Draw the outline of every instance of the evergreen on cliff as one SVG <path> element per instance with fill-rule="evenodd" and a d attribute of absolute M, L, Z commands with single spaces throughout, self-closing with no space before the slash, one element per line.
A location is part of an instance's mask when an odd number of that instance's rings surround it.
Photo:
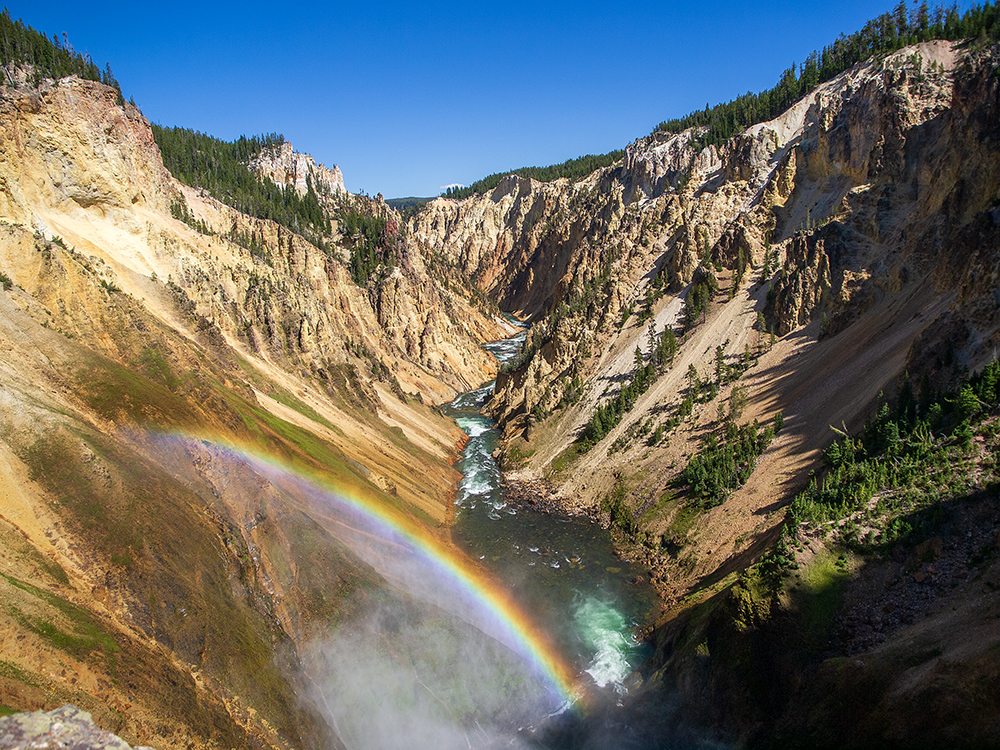
<path fill-rule="evenodd" d="M 611 165 L 623 157 L 624 151 L 616 150 L 602 155 L 588 155 L 568 160 L 560 164 L 543 167 L 525 167 L 505 172 L 492 174 L 465 187 L 448 189 L 443 196 L 452 199 L 459 200 L 475 194 L 483 194 L 493 189 L 509 174 L 515 174 L 543 182 L 547 182 L 562 178 L 577 180 L 589 175 L 596 170 Z"/>
<path fill-rule="evenodd" d="M 191 186 L 204 188 L 215 198 L 250 216 L 272 220 L 318 244 L 322 244 L 322 238 L 330 234 L 330 223 L 309 180 L 305 195 L 300 196 L 293 187 L 281 187 L 254 174 L 248 166 L 252 159 L 263 151 L 276 149 L 285 141 L 282 135 L 274 133 L 247 138 L 243 136 L 230 143 L 209 135 L 186 128 L 153 125 L 152 130 L 166 167 L 180 181 Z"/>
<path fill-rule="evenodd" d="M 73 74 L 85 80 L 101 82 L 114 88 L 121 98 L 121 89 L 111 70 L 110 64 L 106 65 L 104 71 L 86 54 L 75 52 L 64 33 L 62 41 L 55 33 L 51 39 L 19 20 L 13 21 L 6 7 L 0 17 L 0 64 L 5 70 L 7 83 L 14 83 L 11 67 L 22 67 L 28 70 L 31 83 L 36 86 L 45 78 L 59 79 Z"/>
<path fill-rule="evenodd" d="M 939 39 L 955 41 L 964 39 L 997 40 L 1000 36 L 1000 2 L 976 5 L 960 16 L 957 6 L 929 8 L 926 1 L 908 11 L 904 1 L 900 0 L 894 10 L 867 22 L 861 30 L 847 36 L 843 35 L 820 51 L 813 51 L 799 67 L 794 64 L 782 73 L 778 82 L 773 88 L 756 94 L 748 93 L 728 102 L 660 123 L 654 131 L 678 134 L 690 128 L 704 128 L 697 138 L 697 146 L 720 145 L 748 127 L 776 118 L 793 104 L 818 86 L 872 56 L 885 55 L 912 44 Z"/>

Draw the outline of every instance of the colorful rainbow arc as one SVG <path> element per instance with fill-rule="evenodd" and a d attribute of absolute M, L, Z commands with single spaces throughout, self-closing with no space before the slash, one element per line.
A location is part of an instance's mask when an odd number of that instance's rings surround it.
<path fill-rule="evenodd" d="M 500 639 L 528 660 L 565 706 L 578 706 L 584 694 L 579 685 L 573 669 L 563 658 L 544 632 L 522 610 L 500 583 L 489 576 L 486 571 L 460 552 L 442 542 L 416 523 L 373 498 L 368 498 L 354 488 L 334 487 L 324 478 L 311 477 L 275 457 L 262 454 L 246 446 L 234 444 L 228 440 L 189 434 L 175 434 L 171 437 L 207 443 L 240 458 L 257 468 L 268 468 L 307 483 L 333 501 L 342 503 L 375 524 L 389 542 L 393 537 L 403 540 L 483 607 L 494 621 L 498 622 L 509 637 Z"/>

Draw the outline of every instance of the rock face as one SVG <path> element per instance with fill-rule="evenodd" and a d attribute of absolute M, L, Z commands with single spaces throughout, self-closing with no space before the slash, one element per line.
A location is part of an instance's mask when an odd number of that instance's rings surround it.
<path fill-rule="evenodd" d="M 322 251 L 274 222 L 252 219 L 173 181 L 163 166 L 147 122 L 133 106 L 118 106 L 116 94 L 102 85 L 70 78 L 33 89 L 3 88 L 0 109 L 6 127 L 0 137 L 0 217 L 26 236 L 36 231 L 79 248 L 92 244 L 103 249 L 108 282 L 142 295 L 148 291 L 139 274 L 174 283 L 194 306 L 190 315 L 205 318 L 231 340 L 299 365 L 324 380 L 332 366 L 347 366 L 362 346 L 368 368 L 382 362 L 393 371 L 404 388 L 434 402 L 446 399 L 491 377 L 493 359 L 479 348 L 477 336 L 497 337 L 505 330 L 487 315 L 469 307 L 467 293 L 453 292 L 428 276 L 418 247 L 402 245 L 396 271 L 360 290 L 352 281 L 345 265 L 349 252 L 338 247 Z M 343 192 L 339 171 L 315 165 L 310 157 L 294 153 L 286 142 L 278 152 L 256 164 L 270 177 L 305 190 L 305 175 L 313 173 L 316 185 Z M 212 232 L 203 235 L 161 216 L 178 199 Z M 221 237 L 238 235 L 255 240 L 255 253 Z M 9 274 L 21 260 L 11 257 L 4 265 Z M 84 320 L 66 321 L 66 325 L 87 325 Z M 123 231 L 124 240 L 111 236 Z"/>
<path fill-rule="evenodd" d="M 258 176 L 268 179 L 281 187 L 292 187 L 301 195 L 306 194 L 308 186 L 307 180 L 311 180 L 314 190 L 319 193 L 336 194 L 346 192 L 341 171 L 337 165 L 329 168 L 315 162 L 312 156 L 295 152 L 291 143 L 283 142 L 278 149 L 272 151 L 264 150 L 251 163 L 251 168 Z"/>
<path fill-rule="evenodd" d="M 825 332 L 838 332 L 887 292 L 897 295 L 906 284 L 929 282 L 937 294 L 978 266 L 992 279 L 989 261 L 975 250 L 941 256 L 942 242 L 966 246 L 970 234 L 992 233 L 998 155 L 992 147 L 995 99 L 989 52 L 966 54 L 947 42 L 929 42 L 856 67 L 811 92 L 777 120 L 756 125 L 722 146 L 697 149 L 698 130 L 672 135 L 659 132 L 630 144 L 621 163 L 573 185 L 564 180 L 546 184 L 509 176 L 490 194 L 456 202 L 438 199 L 413 220 L 412 233 L 426 244 L 440 248 L 504 308 L 543 323 L 533 335 L 524 374 L 502 383 L 492 408 L 501 419 L 552 408 L 565 394 L 564 382 L 583 368 L 587 352 L 614 340 L 621 317 L 643 303 L 649 320 L 650 295 L 684 294 L 700 263 L 717 274 L 751 267 L 758 278 L 767 258 L 765 326 L 781 337 L 823 316 Z M 998 322 L 993 314 L 969 327 L 961 357 L 971 367 L 995 345 Z M 962 306 L 989 311 L 989 281 L 972 272 L 981 286 Z M 651 288 L 658 275 L 663 287 Z"/>
<path fill-rule="evenodd" d="M 223 253 L 213 252 L 215 240 L 201 241 L 208 253 L 173 243 L 171 230 L 152 226 L 146 231 L 149 243 L 170 250 L 158 252 L 157 275 L 172 281 L 194 305 L 192 313 L 210 319 L 226 336 L 263 355 L 293 363 L 328 383 L 331 367 L 352 366 L 383 373 L 381 362 L 392 371 L 401 388 L 437 404 L 490 378 L 496 364 L 476 342 L 501 336 L 505 330 L 493 316 L 469 305 L 469 297 L 452 291 L 428 275 L 419 249 L 400 244 L 396 267 L 360 288 L 351 279 L 344 250 L 322 251 L 289 230 L 268 221 L 248 218 L 187 188 L 181 188 L 189 205 L 203 204 L 198 213 L 214 226 L 230 227 L 253 236 L 268 249 L 260 256 L 230 245 Z"/>
<path fill-rule="evenodd" d="M 555 479 L 569 506 L 598 506 L 624 475 L 637 517 L 671 495 L 670 482 L 698 444 L 695 432 L 710 428 L 715 411 L 682 419 L 677 413 L 693 372 L 706 384 L 726 367 L 768 362 L 767 369 L 748 371 L 750 414 L 765 420 L 778 409 L 803 425 L 802 443 L 784 455 L 793 477 L 810 464 L 800 458 L 830 441 L 827 424 L 857 424 L 880 391 L 892 392 L 903 369 L 936 387 L 951 387 L 961 370 L 981 367 L 1000 343 L 997 189 L 999 173 L 996 52 L 936 40 L 856 66 L 819 87 L 773 121 L 758 124 L 720 146 L 699 146 L 701 131 L 653 134 L 629 145 L 622 161 L 573 185 L 565 180 L 544 184 L 509 176 L 491 193 L 457 202 L 438 199 L 412 220 L 411 233 L 455 263 L 504 309 L 528 317 L 534 324 L 520 362 L 499 376 L 490 409 L 521 456 L 529 454 L 524 469 Z M 649 361 L 654 341 L 669 326 L 682 347 L 674 362 L 590 451 L 563 468 L 585 426 Z M 709 513 L 696 533 L 713 537 L 711 558 L 690 558 L 686 571 L 662 571 L 680 583 L 711 573 L 756 531 L 736 525 L 722 532 Z M 706 309 L 693 318 L 685 312 L 693 287 L 716 288 Z M 751 515 L 775 498 L 773 488 L 746 489 L 746 512 Z M 812 376 L 790 357 L 805 355 L 818 338 L 828 362 L 815 353 Z M 669 517 L 646 528 L 652 539 L 669 532 Z"/>
<path fill-rule="evenodd" d="M 26 748 L 72 748 L 76 750 L 132 750 L 132 746 L 110 732 L 100 730 L 94 723 L 90 715 L 69 704 L 48 712 L 39 711 L 0 717 L 0 750 L 22 750 Z M 134 750 L 153 750 L 144 746 L 136 746 Z"/>
<path fill-rule="evenodd" d="M 121 216 L 140 208 L 159 210 L 167 208 L 170 178 L 164 167 L 147 121 L 132 105 L 117 106 L 117 92 L 100 84 L 72 77 L 56 81 L 45 81 L 38 89 L 4 87 L 0 96 L 0 114 L 5 126 L 0 134 L 0 167 L 5 175 L 0 191 L 0 214 L 7 222 L 34 228 L 38 221 L 37 210 L 43 206 L 79 216 L 92 212 Z"/>
<path fill-rule="evenodd" d="M 399 218 L 383 202 L 339 192 L 357 211 L 385 217 L 392 258 L 359 287 L 349 273 L 351 241 L 334 231 L 321 249 L 274 222 L 249 217 L 175 181 L 164 167 L 147 121 L 107 86 L 70 78 L 38 86 L 0 86 L 0 275 L 0 556 L 4 561 L 0 642 L 18 644 L 0 671 L 0 704 L 19 709 L 50 709 L 73 702 L 126 741 L 165 748 L 338 746 L 318 709 L 296 697 L 308 679 L 298 658 L 300 646 L 363 604 L 386 583 L 338 541 L 328 513 L 291 499 L 215 444 L 240 446 L 434 530 L 449 521 L 460 430 L 430 406 L 492 378 L 497 363 L 479 344 L 510 329 L 458 271 L 426 261 L 424 248 L 399 232 Z M 311 172 L 314 189 L 332 197 L 340 175 L 293 154 L 283 167 L 293 183 Z"/>
<path fill-rule="evenodd" d="M 635 303 L 645 283 L 638 283 L 651 267 L 664 263 L 664 245 L 655 242 L 648 216 L 671 212 L 671 200 L 664 196 L 642 206 L 626 203 L 618 167 L 599 171 L 581 183 L 569 184 L 565 180 L 544 184 L 514 176 L 508 177 L 490 194 L 457 203 L 439 198 L 414 218 L 411 231 L 418 241 L 439 248 L 490 296 L 498 300 L 501 307 L 539 323 L 531 334 L 528 350 L 542 353 L 528 365 L 529 393 L 505 395 L 509 380 L 500 381 L 494 407 L 499 418 L 530 413 L 549 387 L 544 401 L 558 403 L 565 391 L 563 380 L 570 379 L 581 362 L 581 353 L 592 341 L 616 328 L 625 310 Z M 570 325 L 559 325 L 568 314 L 575 318 Z"/>

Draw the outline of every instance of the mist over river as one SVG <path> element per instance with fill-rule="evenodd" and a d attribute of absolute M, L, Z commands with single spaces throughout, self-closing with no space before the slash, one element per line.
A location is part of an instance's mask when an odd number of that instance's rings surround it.
<path fill-rule="evenodd" d="M 594 737 L 594 715 L 584 727 L 570 710 L 554 719 L 532 738 L 535 745 L 548 748 L 651 747 L 644 741 L 629 742 L 627 720 L 617 715 L 637 679 L 633 672 L 649 654 L 648 648 L 634 637 L 635 630 L 656 612 L 657 594 L 643 580 L 643 569 L 614 553 L 610 533 L 587 518 L 550 515 L 510 506 L 501 485 L 499 469 L 493 455 L 499 437 L 492 421 L 480 411 L 493 392 L 492 382 L 458 397 L 443 409 L 470 436 L 458 469 L 464 474 L 455 501 L 457 506 L 453 534 L 453 541 L 509 585 L 521 605 L 545 628 L 577 670 L 580 682 L 587 688 L 594 711 L 607 713 L 607 719 L 597 723 L 611 730 L 612 737 Z M 516 356 L 524 339 L 524 334 L 486 346 L 502 363 Z"/>
<path fill-rule="evenodd" d="M 637 704 L 632 698 L 645 679 L 636 671 L 649 655 L 648 648 L 633 635 L 657 613 L 658 601 L 641 568 L 615 554 L 609 532 L 587 518 L 547 515 L 508 504 L 494 457 L 498 434 L 481 410 L 494 385 L 490 382 L 443 407 L 469 436 L 459 468 L 463 475 L 457 495 L 451 542 L 489 572 L 490 581 L 473 581 L 450 565 L 441 550 L 387 528 L 341 504 L 338 538 L 383 576 L 390 586 L 366 592 L 352 609 L 356 614 L 313 645 L 305 660 L 314 689 L 311 696 L 347 749 L 540 748 L 544 750 L 648 750 L 692 745 L 667 739 L 674 721 L 658 690 L 645 693 Z M 502 362 L 516 354 L 524 336 L 487 345 Z M 273 477 L 290 495 L 314 492 L 308 486 Z M 321 492 L 311 501 L 331 504 L 334 500 Z M 499 606 L 489 589 L 502 590 Z"/>

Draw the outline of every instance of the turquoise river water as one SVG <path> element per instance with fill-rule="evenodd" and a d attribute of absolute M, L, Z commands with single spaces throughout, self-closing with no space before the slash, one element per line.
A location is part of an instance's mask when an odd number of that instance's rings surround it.
<path fill-rule="evenodd" d="M 558 517 L 508 505 L 500 483 L 500 473 L 493 456 L 498 436 L 492 421 L 480 412 L 493 390 L 492 381 L 455 399 L 445 410 L 470 437 L 458 469 L 464 474 L 456 499 L 456 515 L 453 540 L 507 583 L 519 601 L 546 629 L 577 668 L 581 679 L 609 696 L 626 694 L 628 677 L 646 656 L 645 648 L 633 635 L 634 628 L 648 618 L 656 603 L 655 594 L 647 584 L 631 582 L 643 573 L 638 567 L 614 554 L 609 533 L 585 517 Z M 524 335 L 486 345 L 502 363 L 517 354 Z"/>

